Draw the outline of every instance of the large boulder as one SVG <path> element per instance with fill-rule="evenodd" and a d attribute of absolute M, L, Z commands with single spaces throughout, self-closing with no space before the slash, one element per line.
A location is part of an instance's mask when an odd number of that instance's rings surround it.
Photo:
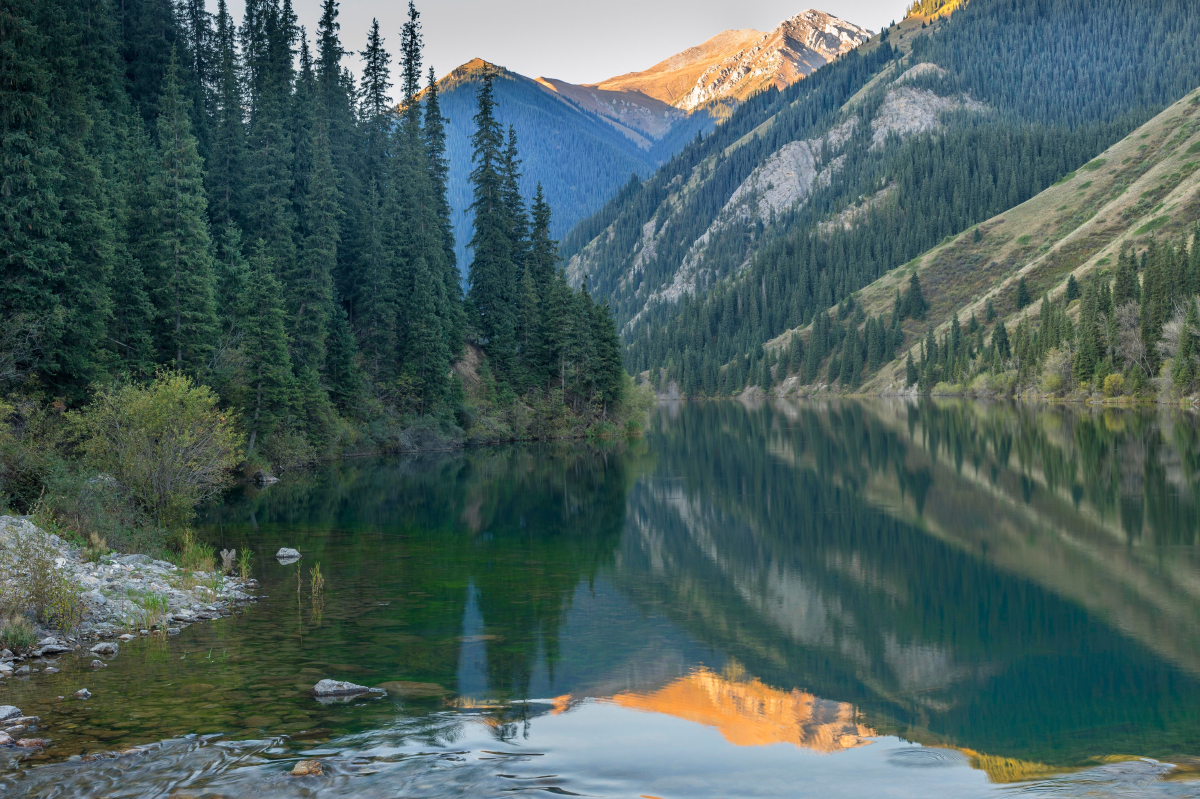
<path fill-rule="evenodd" d="M 5 722 L 22 716 L 23 715 L 20 709 L 11 705 L 0 705 L 0 722 Z"/>

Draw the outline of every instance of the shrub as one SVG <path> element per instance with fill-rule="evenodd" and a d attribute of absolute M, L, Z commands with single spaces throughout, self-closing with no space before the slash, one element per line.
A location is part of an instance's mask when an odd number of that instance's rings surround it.
<path fill-rule="evenodd" d="M 217 494 L 228 482 L 230 473 L 240 459 L 242 440 L 229 416 L 217 408 L 217 396 L 207 387 L 194 385 L 189 377 L 173 372 L 161 372 L 150 386 L 126 385 L 101 391 L 76 420 L 86 457 L 95 467 L 117 479 L 129 496 L 163 525 L 187 523 L 199 503 Z"/>
<path fill-rule="evenodd" d="M 29 524 L 7 526 L 7 533 L 0 544 L 0 579 L 11 588 L 1 599 L 5 614 L 32 612 L 40 622 L 54 625 L 64 631 L 74 630 L 82 621 L 86 609 L 82 599 L 83 588 L 66 572 L 58 567 L 56 559 L 60 557 L 60 551 L 51 535 Z"/>
<path fill-rule="evenodd" d="M 1125 386 L 1125 379 L 1123 375 L 1119 373 L 1113 373 L 1105 377 L 1103 384 L 1103 392 L 1108 397 L 1114 397 L 1122 394 Z"/>

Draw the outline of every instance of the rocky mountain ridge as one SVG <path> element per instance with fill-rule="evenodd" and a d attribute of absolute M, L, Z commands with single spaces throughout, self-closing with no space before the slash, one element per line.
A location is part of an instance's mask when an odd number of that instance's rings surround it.
<path fill-rule="evenodd" d="M 738 102 L 767 87 L 784 88 L 802 79 L 817 69 L 869 40 L 872 32 L 824 12 L 808 9 L 783 22 L 769 33 L 750 29 L 724 31 L 701 44 L 670 57 L 646 70 L 617 76 L 587 87 L 604 91 L 629 92 L 652 98 L 690 112 L 716 102 Z"/>

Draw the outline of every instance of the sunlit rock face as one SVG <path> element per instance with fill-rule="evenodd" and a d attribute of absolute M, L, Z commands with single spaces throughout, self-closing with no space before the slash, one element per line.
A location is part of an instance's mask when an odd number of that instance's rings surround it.
<path fill-rule="evenodd" d="M 722 675 L 701 667 L 653 692 L 643 693 L 628 692 L 615 695 L 610 700 L 620 707 L 669 715 L 718 729 L 727 741 L 737 746 L 760 746 L 781 743 L 790 743 L 802 748 L 827 753 L 868 745 L 874 732 L 856 721 L 856 710 L 848 703 L 825 700 L 799 690 L 786 691 L 768 686 L 756 678 L 748 678 L 737 668 L 729 669 Z"/>
<path fill-rule="evenodd" d="M 801 80 L 818 68 L 870 39 L 871 32 L 827 13 L 810 9 L 786 20 L 769 33 L 748 29 L 725 31 L 699 45 L 677 54 L 645 70 L 613 77 L 593 86 L 605 91 L 639 93 L 690 112 L 713 101 L 739 101 L 769 86 L 782 88 Z"/>

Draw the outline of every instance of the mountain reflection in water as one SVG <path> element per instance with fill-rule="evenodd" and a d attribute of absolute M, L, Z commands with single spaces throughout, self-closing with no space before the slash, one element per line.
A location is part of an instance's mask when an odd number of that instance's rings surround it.
<path fill-rule="evenodd" d="M 355 461 L 287 478 L 264 492 L 245 488 L 208 513 L 202 526 L 220 547 L 252 547 L 266 599 L 236 618 L 190 628 L 168 641 L 131 641 L 111 668 L 92 674 L 83 663 L 64 663 L 63 673 L 0 688 L 0 701 L 42 716 L 54 744 L 41 758 L 13 763 L 0 781 L 3 795 L 206 796 L 477 796 L 531 790 L 604 796 L 981 796 L 1001 791 L 1026 795 L 1200 796 L 1200 686 L 1200 442 L 1194 416 L 1180 412 L 1029 408 L 965 403 L 834 402 L 751 406 L 715 403 L 661 407 L 645 441 L 602 445 L 512 446 L 430 458 Z M 306 689 L 323 676 L 390 688 L 385 700 L 316 706 Z M 307 755 L 329 764 L 328 778 L 303 784 L 285 776 L 291 762 Z M 307 569 L 318 561 L 327 579 L 323 602 L 307 594 Z M 305 553 L 300 566 L 280 567 L 270 555 L 285 544 Z M 146 752 L 85 762 L 71 756 L 120 750 L 150 744 Z M 97 698 L 88 703 L 58 702 L 84 682 Z"/>

